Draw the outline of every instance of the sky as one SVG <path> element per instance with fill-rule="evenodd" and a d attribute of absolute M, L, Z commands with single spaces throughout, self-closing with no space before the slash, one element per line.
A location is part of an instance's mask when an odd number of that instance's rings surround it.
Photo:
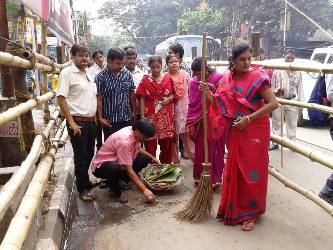
<path fill-rule="evenodd" d="M 97 19 L 98 15 L 98 9 L 102 7 L 103 5 L 107 0 L 74 0 L 73 3 L 73 7 L 74 11 L 85 11 L 90 14 L 90 16 L 93 20 L 88 23 L 91 25 L 91 33 L 94 35 L 98 36 L 102 35 L 107 36 L 107 35 L 111 36 L 114 32 L 114 25 L 111 20 L 101 20 Z"/>

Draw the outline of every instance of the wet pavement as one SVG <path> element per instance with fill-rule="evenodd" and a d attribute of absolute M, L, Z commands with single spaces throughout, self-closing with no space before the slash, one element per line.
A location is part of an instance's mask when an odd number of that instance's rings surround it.
<path fill-rule="evenodd" d="M 158 203 L 154 205 L 148 205 L 140 192 L 134 187 L 130 190 L 124 192 L 130 203 L 120 204 L 111 199 L 107 189 L 94 188 L 98 197 L 96 201 L 91 203 L 85 203 L 78 199 L 78 214 L 75 220 L 65 249 L 96 250 L 139 250 L 143 249 L 150 250 L 189 249 L 193 250 L 210 249 L 282 249 L 286 250 L 305 249 L 332 249 L 333 241 L 332 235 L 333 227 L 333 218 L 319 207 L 299 194 L 287 188 L 270 175 L 267 202 L 267 211 L 257 223 L 254 231 L 247 233 L 240 230 L 240 226 L 226 226 L 214 219 L 219 204 L 220 194 L 214 194 L 212 217 L 207 221 L 197 224 L 193 224 L 177 221 L 174 217 L 174 213 L 180 210 L 193 193 L 192 164 L 188 161 L 182 161 L 184 168 L 185 183 L 173 191 L 158 194 Z M 271 164 L 276 167 L 282 174 L 306 188 L 318 193 L 323 185 L 331 171 L 285 148 L 285 168 L 279 168 L 280 154 L 279 150 L 270 153 Z M 319 142 L 329 144 L 329 139 L 325 130 L 320 131 L 316 130 L 304 131 L 305 137 L 301 140 L 307 140 L 313 138 Z"/>

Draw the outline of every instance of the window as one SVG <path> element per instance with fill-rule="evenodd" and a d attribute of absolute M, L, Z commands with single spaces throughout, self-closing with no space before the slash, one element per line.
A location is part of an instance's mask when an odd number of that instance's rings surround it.
<path fill-rule="evenodd" d="M 317 53 L 319 54 L 315 54 L 313 58 L 313 62 L 314 61 L 321 63 L 324 63 L 325 61 L 325 59 L 327 55 L 326 53 Z"/>

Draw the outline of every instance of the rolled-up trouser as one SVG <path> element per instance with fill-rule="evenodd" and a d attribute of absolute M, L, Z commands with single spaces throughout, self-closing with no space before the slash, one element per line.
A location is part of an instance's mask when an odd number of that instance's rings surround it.
<path fill-rule="evenodd" d="M 120 197 L 122 192 L 119 182 L 121 180 L 127 183 L 131 180 L 130 179 L 127 174 L 127 173 L 121 166 L 116 163 L 112 162 L 104 162 L 100 167 L 95 169 L 93 173 L 97 178 L 106 179 L 107 183 L 110 188 L 110 192 L 114 192 L 113 193 L 116 197 Z M 132 166 L 135 173 L 137 173 L 137 174 L 151 162 L 151 158 L 146 155 L 140 154 L 138 154 L 134 161 Z"/>
<path fill-rule="evenodd" d="M 332 173 L 327 180 L 325 185 L 321 191 L 320 194 L 332 199 L 333 202 L 333 173 Z"/>

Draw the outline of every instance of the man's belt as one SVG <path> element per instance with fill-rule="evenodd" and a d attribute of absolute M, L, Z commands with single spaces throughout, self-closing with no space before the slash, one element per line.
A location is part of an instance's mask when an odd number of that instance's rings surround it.
<path fill-rule="evenodd" d="M 75 122 L 94 122 L 96 121 L 96 117 L 94 116 L 90 117 L 76 116 L 72 116 Z"/>

